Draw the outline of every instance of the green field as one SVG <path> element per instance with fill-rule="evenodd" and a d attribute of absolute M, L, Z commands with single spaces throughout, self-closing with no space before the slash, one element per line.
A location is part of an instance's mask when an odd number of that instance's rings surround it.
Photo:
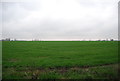
<path fill-rule="evenodd" d="M 117 68 L 118 60 L 118 42 L 116 41 L 3 41 L 2 44 L 2 48 L 3 74 L 3 79 L 79 79 L 94 78 L 92 79 L 101 78 L 109 78 L 107 79 L 113 78 L 117 78 L 117 72 L 118 66 Z"/>

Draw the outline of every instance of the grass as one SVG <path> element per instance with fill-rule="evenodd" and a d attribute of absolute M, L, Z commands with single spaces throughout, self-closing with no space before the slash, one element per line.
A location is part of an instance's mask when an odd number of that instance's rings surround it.
<path fill-rule="evenodd" d="M 0 80 L 2 77 L 2 41 L 0 41 Z"/>
<path fill-rule="evenodd" d="M 114 41 L 3 41 L 2 44 L 2 48 L 3 56 L 2 54 L 3 60 L 3 77 L 4 79 L 15 78 L 20 79 L 22 78 L 29 79 L 33 78 L 38 79 L 44 79 L 48 78 L 49 79 L 53 79 L 57 78 L 58 79 L 62 78 L 73 79 L 77 79 L 82 78 L 80 79 L 89 78 L 107 78 L 116 78 L 117 74 L 116 64 L 118 63 L 118 42 Z M 74 71 L 69 68 L 77 68 L 75 67 L 80 68 L 75 71 Z M 88 68 L 88 72 L 86 72 L 85 68 Z M 96 67 L 94 69 L 90 68 L 92 67 Z M 61 72 L 59 70 L 60 68 L 63 72 Z M 104 65 L 105 67 L 100 66 L 100 65 Z M 98 73 L 97 74 L 93 72 L 95 71 Z M 113 66 L 108 66 L 108 65 L 112 65 Z M 106 74 L 106 76 L 103 75 L 104 74 Z M 66 68 L 67 70 L 67 71 L 65 70 Z M 102 74 L 102 76 L 100 76 L 101 74 Z M 52 69 L 53 71 L 50 70 Z"/>

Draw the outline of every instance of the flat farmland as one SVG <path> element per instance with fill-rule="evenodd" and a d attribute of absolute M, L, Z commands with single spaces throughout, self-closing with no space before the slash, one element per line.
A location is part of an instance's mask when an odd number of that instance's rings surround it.
<path fill-rule="evenodd" d="M 3 79 L 80 79 L 93 78 L 91 79 L 104 78 L 110 79 L 113 78 L 117 78 L 117 74 L 118 66 L 117 67 L 118 61 L 118 42 L 116 41 L 3 41 L 2 44 L 2 53 L 3 73 Z"/>

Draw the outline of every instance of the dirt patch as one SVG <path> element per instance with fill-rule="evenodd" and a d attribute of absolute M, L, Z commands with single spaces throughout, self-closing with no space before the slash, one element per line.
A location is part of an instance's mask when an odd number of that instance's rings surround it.
<path fill-rule="evenodd" d="M 7 61 L 12 62 L 18 62 L 20 60 L 16 59 L 10 59 Z"/>

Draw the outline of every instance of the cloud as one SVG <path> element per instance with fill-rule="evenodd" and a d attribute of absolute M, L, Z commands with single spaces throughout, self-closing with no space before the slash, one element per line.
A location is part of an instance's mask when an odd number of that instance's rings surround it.
<path fill-rule="evenodd" d="M 117 23 L 118 25 L 117 20 L 118 17 L 117 12 L 117 4 L 118 0 L 71 0 L 37 0 L 33 2 L 8 2 L 2 3 L 3 21 L 3 34 L 2 32 L 3 38 L 10 37 L 10 38 L 25 39 L 34 39 L 32 38 L 41 39 L 101 39 L 112 38 L 116 39 L 118 38 L 118 34 L 117 29 L 118 31 Z"/>

